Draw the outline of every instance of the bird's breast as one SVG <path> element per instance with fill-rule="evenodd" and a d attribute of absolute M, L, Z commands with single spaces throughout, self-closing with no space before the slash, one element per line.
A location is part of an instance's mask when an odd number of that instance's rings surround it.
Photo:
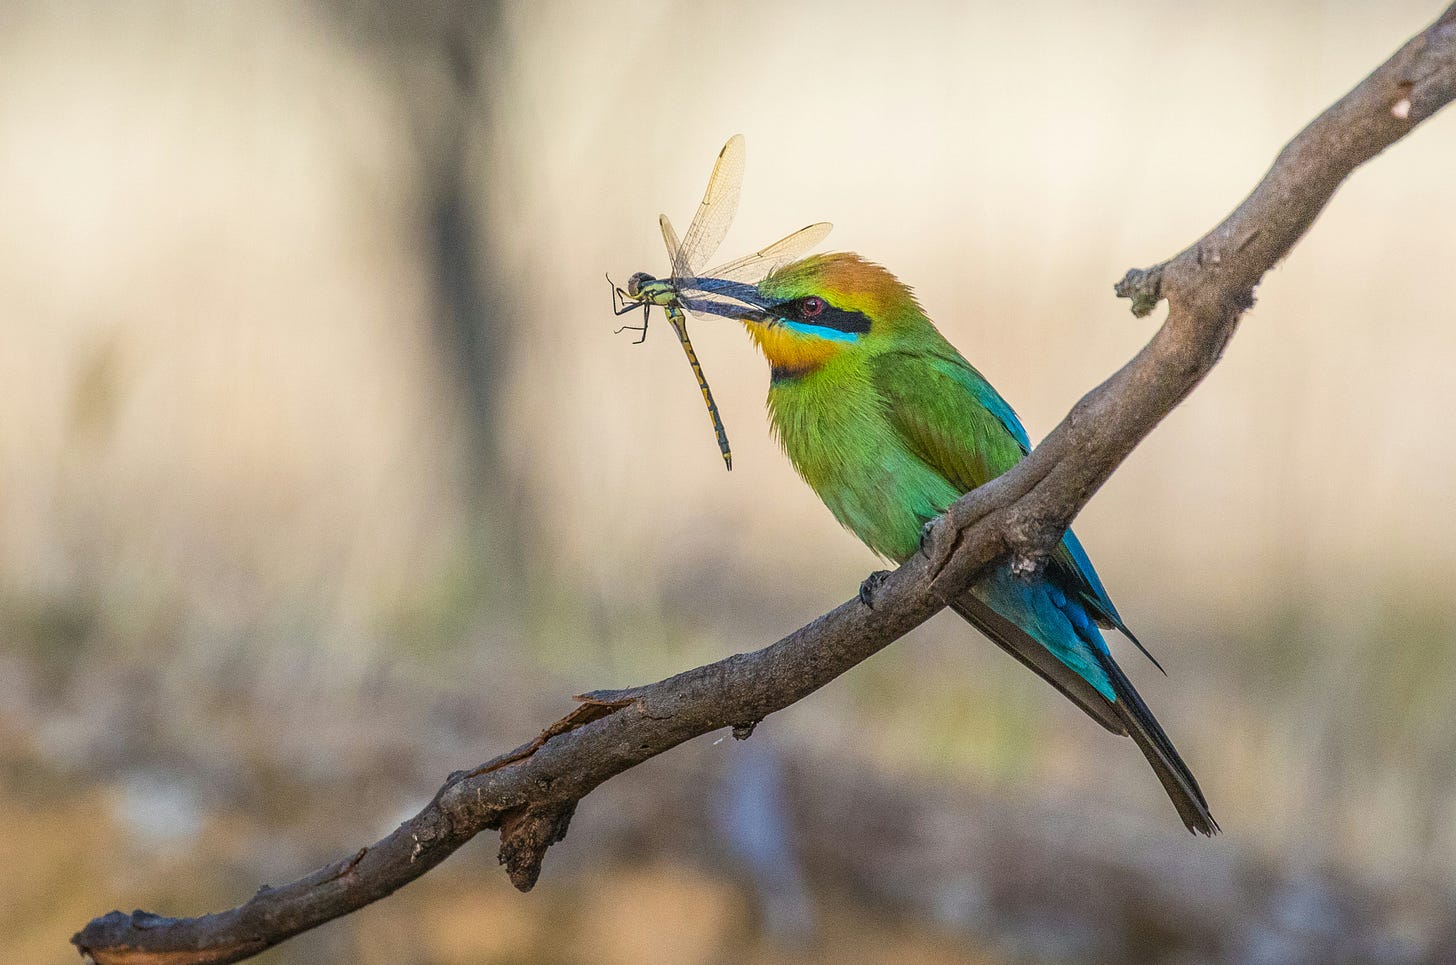
<path fill-rule="evenodd" d="M 888 418 L 885 402 L 853 366 L 832 365 L 802 376 L 777 380 L 771 385 L 768 403 L 773 429 L 791 463 L 839 521 L 877 553 L 890 559 L 903 561 L 918 549 L 921 526 L 944 510 L 959 494 L 912 452 Z"/>

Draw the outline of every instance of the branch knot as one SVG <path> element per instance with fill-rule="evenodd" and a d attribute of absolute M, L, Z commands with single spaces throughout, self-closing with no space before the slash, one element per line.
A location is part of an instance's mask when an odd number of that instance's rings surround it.
<path fill-rule="evenodd" d="M 498 860 L 504 866 L 513 885 L 522 892 L 530 891 L 538 879 L 547 848 L 564 839 L 577 804 L 575 799 L 561 804 L 535 805 L 516 809 L 504 814 L 501 825 L 501 839 Z"/>
<path fill-rule="evenodd" d="M 1150 314 L 1162 297 L 1161 288 L 1163 265 L 1158 265 L 1148 269 L 1130 269 L 1121 281 L 1115 283 L 1114 290 L 1117 297 L 1131 299 L 1131 310 L 1135 317 L 1141 318 Z"/>

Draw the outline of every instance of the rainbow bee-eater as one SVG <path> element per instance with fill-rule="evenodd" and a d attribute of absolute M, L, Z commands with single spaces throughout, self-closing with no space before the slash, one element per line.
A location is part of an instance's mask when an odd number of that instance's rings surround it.
<path fill-rule="evenodd" d="M 852 253 L 811 256 L 775 271 L 756 285 L 763 309 L 740 317 L 772 368 L 767 404 L 772 428 L 792 464 L 840 522 L 879 555 L 901 563 L 918 551 L 923 527 L 962 495 L 1010 469 L 1030 451 L 1029 439 L 1012 408 L 938 331 L 908 288 L 887 270 Z M 951 606 L 956 612 L 1110 731 L 1131 737 L 1148 760 L 1188 829 L 1210 835 L 1219 830 L 1194 776 L 1112 655 L 1101 631 L 1114 628 L 1133 639 L 1077 538 L 1068 529 L 1043 570 L 1027 579 L 1002 563 L 978 578 Z"/>

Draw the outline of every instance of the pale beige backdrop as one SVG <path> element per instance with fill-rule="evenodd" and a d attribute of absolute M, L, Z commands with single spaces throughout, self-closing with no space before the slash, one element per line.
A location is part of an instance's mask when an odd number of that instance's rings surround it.
<path fill-rule="evenodd" d="M 69 930 L 118 903 L 177 913 L 213 910 L 310 867 L 290 839 L 357 767 L 416 759 L 364 809 L 332 820 L 321 861 L 386 829 L 446 773 L 532 734 L 573 690 L 632 683 L 767 642 L 849 596 L 876 562 L 799 483 L 765 432 L 766 367 L 732 323 L 698 321 L 693 337 L 733 442 L 735 470 L 725 474 L 681 350 L 660 320 L 643 346 L 614 334 L 605 273 L 665 270 L 657 213 L 687 225 L 720 144 L 742 132 L 749 152 L 742 204 L 722 257 L 744 253 L 815 219 L 836 223 L 826 248 L 861 252 L 912 284 L 935 321 L 1018 409 L 1034 441 L 1149 337 L 1160 315 L 1136 321 L 1111 290 L 1126 269 L 1168 257 L 1220 219 L 1258 179 L 1286 139 L 1438 12 L 1433 2 L 1031 3 L 508 3 L 478 39 L 479 96 L 465 108 L 466 196 L 482 216 L 487 314 L 500 335 L 494 396 L 500 464 L 486 483 L 465 455 L 466 407 L 441 348 L 425 188 L 449 64 L 323 4 L 15 4 L 0 13 L 0 663 L 0 809 L 42 839 L 60 799 L 80 800 L 94 846 L 82 884 L 27 847 L 39 885 L 0 883 L 0 930 L 27 935 L 27 961 L 64 961 Z M 1202 781 L 1228 834 L 1200 844 L 1294 868 L 1336 867 L 1360 879 L 1451 886 L 1456 683 L 1456 438 L 1450 413 L 1456 358 L 1456 120 L 1444 114 L 1354 176 L 1288 262 L 1269 275 L 1224 362 L 1095 498 L 1076 525 L 1122 611 L 1171 672 L 1164 680 L 1127 648 L 1124 661 Z M 952 619 L 943 618 L 772 725 L 785 747 L 862 754 L 864 767 L 1018 799 L 1048 796 L 1162 835 L 1182 833 L 1145 764 Z M 432 711 L 445 699 L 489 709 L 490 740 L 468 722 L 443 744 Z M 329 954 L 367 956 L 340 930 Z M 467 880 L 499 877 L 484 860 Z"/>

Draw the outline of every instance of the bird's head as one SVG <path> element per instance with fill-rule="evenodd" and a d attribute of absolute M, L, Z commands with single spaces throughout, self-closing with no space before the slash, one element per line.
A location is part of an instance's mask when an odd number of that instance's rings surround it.
<path fill-rule="evenodd" d="M 777 270 L 758 284 L 758 294 L 766 306 L 762 312 L 742 319 L 777 376 L 812 372 L 845 353 L 862 352 L 907 334 L 930 326 L 911 290 L 885 269 L 852 253 L 829 253 L 808 257 Z"/>

